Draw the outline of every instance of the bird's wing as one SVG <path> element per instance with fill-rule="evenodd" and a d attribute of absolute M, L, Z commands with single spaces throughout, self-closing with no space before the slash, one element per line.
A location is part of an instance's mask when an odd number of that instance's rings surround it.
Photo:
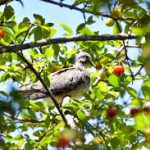
<path fill-rule="evenodd" d="M 32 83 L 23 86 L 19 88 L 20 93 L 25 97 L 30 99 L 34 99 L 32 100 L 37 99 L 38 99 L 46 97 L 46 94 L 44 90 L 45 90 L 43 86 L 39 80 L 38 82 L 31 84 Z"/>
<path fill-rule="evenodd" d="M 65 69 L 58 72 L 52 75 L 51 85 L 50 89 L 54 95 L 60 95 L 66 93 L 75 89 L 80 86 L 82 86 L 83 83 L 84 85 L 88 77 L 89 80 L 89 75 L 83 71 L 77 68 L 73 68 L 73 67 L 71 68 Z"/>
<path fill-rule="evenodd" d="M 19 90 L 21 93 L 21 94 L 30 99 L 38 99 L 42 98 L 47 97 L 47 93 L 40 81 L 37 82 L 32 84 L 30 83 L 20 87 Z M 62 73 L 67 71 L 68 69 L 69 68 L 64 68 L 66 69 L 63 69 L 54 73 L 51 74 L 52 78 L 52 79 L 56 77 L 54 76 L 58 76 L 59 74 L 63 74 Z M 69 71 L 71 69 L 70 67 Z"/>
<path fill-rule="evenodd" d="M 54 73 L 51 76 L 51 81 L 50 88 L 49 88 L 54 95 L 58 95 L 64 94 L 68 92 L 73 90 L 80 86 L 82 87 L 82 86 L 87 80 L 90 81 L 89 76 L 86 72 L 77 68 L 71 67 L 73 68 L 67 68 Z M 47 93 L 44 88 L 42 84 L 38 81 L 38 82 L 21 87 L 20 90 L 25 93 L 28 97 L 28 98 L 32 99 L 36 99 L 43 98 L 47 96 Z"/>
<path fill-rule="evenodd" d="M 65 68 L 51 74 L 52 78 L 53 77 L 60 74 L 69 70 L 76 69 L 73 67 L 69 67 L 71 68 Z"/>

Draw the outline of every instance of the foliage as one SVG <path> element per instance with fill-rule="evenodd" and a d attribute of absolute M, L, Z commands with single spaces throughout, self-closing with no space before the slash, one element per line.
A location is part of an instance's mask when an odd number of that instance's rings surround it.
<path fill-rule="evenodd" d="M 71 149 L 115 149 L 140 149 L 144 147 L 150 148 L 150 107 L 149 103 L 150 99 L 149 59 L 150 55 L 149 49 L 150 35 L 150 17 L 149 13 L 150 5 L 150 1 L 138 0 L 132 0 L 128 1 L 120 0 L 103 1 L 95 0 L 75 0 L 70 7 L 76 9 L 83 7 L 82 11 L 84 18 L 83 23 L 78 25 L 75 32 L 66 24 L 60 24 L 65 33 L 59 37 L 70 37 L 76 32 L 77 35 L 100 35 L 100 31 L 93 30 L 91 26 L 98 23 L 96 17 L 104 20 L 106 28 L 112 28 L 112 34 L 134 34 L 138 37 L 135 40 L 135 45 L 131 45 L 130 40 L 96 41 L 87 41 L 73 42 L 71 48 L 66 44 L 61 43 L 41 46 L 24 50 L 20 49 L 16 52 L 5 52 L 0 54 L 0 80 L 1 84 L 8 84 L 8 80 L 15 84 L 9 86 L 11 90 L 7 92 L 1 88 L 0 111 L 0 149 L 8 149 L 12 150 L 23 149 L 27 150 L 34 149 L 44 150 L 61 145 L 60 138 L 69 135 L 70 144 L 66 139 L 63 145 L 71 147 Z M 19 92 L 15 85 L 22 86 L 26 85 L 30 83 L 35 83 L 40 80 L 39 75 L 48 87 L 50 84 L 50 73 L 73 65 L 73 55 L 81 51 L 85 51 L 91 54 L 94 64 L 100 64 L 102 68 L 98 69 L 93 68 L 89 70 L 91 77 L 91 86 L 90 91 L 86 93 L 82 101 L 72 98 L 70 102 L 61 107 L 62 110 L 70 113 L 76 120 L 76 129 L 68 129 L 59 113 L 55 111 L 55 105 L 51 103 L 45 103 L 42 99 L 38 100 L 33 100 L 27 99 L 26 95 Z M 6 5 L 0 15 L 0 28 L 6 32 L 4 37 L 0 37 L 0 42 L 1 48 L 6 46 L 22 44 L 28 42 L 34 42 L 45 39 L 51 39 L 55 37 L 57 30 L 52 22 L 47 22 L 45 18 L 37 13 L 33 15 L 35 21 L 31 21 L 27 16 L 18 24 L 15 14 L 15 9 L 10 4 Z M 115 74 L 113 71 L 115 65 L 121 65 L 125 67 L 125 72 L 120 74 Z M 139 53 L 139 57 L 134 60 L 130 59 L 129 54 L 135 48 Z M 110 107 L 115 108 L 115 115 L 110 114 L 111 118 L 107 116 L 107 111 Z M 139 113 L 130 114 L 130 109 L 137 108 Z M 57 2 L 62 7 L 66 0 Z M 113 23 L 108 25 L 107 19 L 113 20 Z M 89 135 L 93 137 L 88 141 Z M 89 13 L 88 18 L 86 13 Z"/>

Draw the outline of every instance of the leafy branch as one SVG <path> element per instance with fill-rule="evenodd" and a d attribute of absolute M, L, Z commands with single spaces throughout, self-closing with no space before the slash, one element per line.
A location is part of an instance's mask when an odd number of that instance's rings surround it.
<path fill-rule="evenodd" d="M 104 41 L 119 40 L 134 39 L 138 38 L 136 36 L 132 35 L 117 35 L 103 34 L 105 35 L 90 36 L 84 35 L 69 37 L 64 37 L 49 39 L 45 39 L 34 42 L 31 42 L 17 45 L 13 45 L 0 47 L 0 53 L 7 52 L 16 52 L 20 50 L 23 50 L 31 48 L 44 46 L 52 44 L 66 43 L 70 42 L 87 41 Z"/>
<path fill-rule="evenodd" d="M 52 4 L 62 7 L 68 8 L 69 9 L 78 11 L 84 14 L 84 13 L 93 14 L 99 16 L 105 17 L 108 18 L 114 18 L 109 14 L 101 12 L 96 12 L 98 11 L 94 12 L 96 11 L 87 10 L 84 8 L 80 8 L 73 4 L 73 5 L 66 4 L 61 2 L 57 2 L 52 0 L 40 0 L 51 4 Z M 123 18 L 119 18 L 120 20 L 125 21 Z"/>
<path fill-rule="evenodd" d="M 132 79 L 133 81 L 134 79 L 134 75 L 132 71 L 130 62 L 128 61 L 132 61 L 129 57 L 127 53 L 128 52 L 127 49 L 126 44 L 124 39 L 122 39 L 123 49 L 121 50 L 124 50 L 125 54 L 125 59 L 129 68 Z M 117 27 L 120 33 L 122 32 L 122 30 L 119 24 L 118 20 L 115 20 Z M 130 34 L 129 33 L 129 35 L 130 35 Z M 120 52 L 121 52 L 121 51 L 120 50 Z"/>

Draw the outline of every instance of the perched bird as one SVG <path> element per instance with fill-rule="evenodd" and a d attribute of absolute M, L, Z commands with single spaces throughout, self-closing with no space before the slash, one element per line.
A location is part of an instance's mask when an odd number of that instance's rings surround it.
<path fill-rule="evenodd" d="M 80 53 L 76 55 L 75 59 L 75 63 L 73 67 L 63 69 L 52 74 L 51 75 L 51 84 L 49 88 L 55 98 L 59 104 L 62 103 L 63 99 L 68 96 L 71 97 L 79 98 L 83 96 L 83 94 L 89 90 L 90 84 L 90 76 L 87 71 L 86 68 L 87 64 L 91 64 L 93 65 L 91 61 L 91 57 L 88 53 L 84 52 L 80 52 Z M 27 93 L 30 99 L 36 99 L 48 97 L 47 93 L 43 87 L 40 82 L 38 82 L 32 85 L 28 85 L 26 86 L 21 88 L 21 90 Z"/>

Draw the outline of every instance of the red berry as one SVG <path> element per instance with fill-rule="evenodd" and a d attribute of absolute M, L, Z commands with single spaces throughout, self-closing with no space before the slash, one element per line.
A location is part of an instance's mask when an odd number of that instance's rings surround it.
<path fill-rule="evenodd" d="M 57 67 L 53 66 L 52 69 L 51 73 L 52 72 L 53 73 L 59 70 Z"/>
<path fill-rule="evenodd" d="M 140 112 L 139 108 L 133 108 L 130 110 L 130 114 L 133 118 L 134 117 Z"/>
<path fill-rule="evenodd" d="M 107 118 L 114 118 L 117 114 L 117 108 L 115 107 L 112 107 L 108 108 L 106 112 Z"/>
<path fill-rule="evenodd" d="M 95 69 L 96 67 L 96 70 L 101 70 L 102 69 L 102 65 L 98 64 L 100 65 L 96 65 Z"/>
<path fill-rule="evenodd" d="M 82 139 L 83 144 L 84 143 L 86 142 L 86 138 L 84 136 Z"/>
<path fill-rule="evenodd" d="M 6 34 L 5 30 L 1 29 L 0 30 L 0 38 L 6 37 L 5 36 Z"/>
<path fill-rule="evenodd" d="M 58 141 L 58 147 L 63 147 L 61 148 L 70 147 L 70 138 L 66 136 L 63 136 L 59 138 Z"/>
<path fill-rule="evenodd" d="M 113 71 L 114 71 L 115 74 L 119 75 L 123 73 L 124 73 L 125 69 L 124 70 L 124 66 L 120 65 L 116 65 L 118 66 L 115 66 Z"/>

